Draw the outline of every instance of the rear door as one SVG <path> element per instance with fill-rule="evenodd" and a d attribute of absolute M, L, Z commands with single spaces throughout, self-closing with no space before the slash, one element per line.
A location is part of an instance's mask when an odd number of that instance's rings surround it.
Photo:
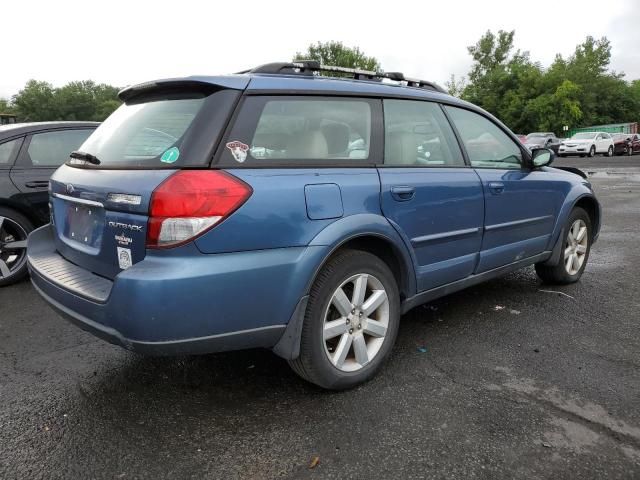
<path fill-rule="evenodd" d="M 53 172 L 69 158 L 70 152 L 77 150 L 93 131 L 95 128 L 86 128 L 82 129 L 67 129 L 39 132 L 27 136 L 16 163 L 11 172 L 11 178 L 13 182 L 23 195 L 24 202 L 31 206 L 38 217 L 42 222 L 46 222 L 49 217 L 48 183 Z"/>
<path fill-rule="evenodd" d="M 384 100 L 385 132 L 385 154 L 384 165 L 379 168 L 381 184 L 381 203 L 383 212 L 405 240 L 412 252 L 417 268 L 417 283 L 420 292 L 467 277 L 474 271 L 481 244 L 484 210 L 482 185 L 477 174 L 465 164 L 464 159 L 453 132 L 440 106 L 432 102 L 405 100 Z"/>
<path fill-rule="evenodd" d="M 566 192 L 563 182 L 550 182 L 549 173 L 543 170 L 530 170 L 524 163 L 523 152 L 519 145 L 499 126 L 490 119 L 470 110 L 448 106 L 446 109 L 461 138 L 471 163 L 481 180 L 484 192 L 485 210 L 484 233 L 477 273 L 493 269 L 543 252 L 546 248 Z"/>
<path fill-rule="evenodd" d="M 16 189 L 10 178 L 10 172 L 24 139 L 21 135 L 20 137 L 0 140 L 0 198 L 13 197 L 16 193 Z"/>

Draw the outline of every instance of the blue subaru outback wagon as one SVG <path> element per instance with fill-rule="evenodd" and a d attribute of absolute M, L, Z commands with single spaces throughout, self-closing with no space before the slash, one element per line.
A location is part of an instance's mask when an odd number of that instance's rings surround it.
<path fill-rule="evenodd" d="M 299 375 L 323 388 L 340 389 L 360 384 L 376 373 L 393 347 L 401 314 L 421 303 L 532 264 L 543 282 L 572 283 L 581 277 L 600 226 L 600 208 L 589 183 L 580 173 L 550 167 L 554 153 L 543 148 L 529 152 L 503 124 L 481 109 L 446 94 L 437 85 L 394 73 L 378 73 L 321 66 L 315 62 L 268 64 L 237 75 L 160 80 L 125 88 L 119 95 L 124 104 L 102 124 L 53 176 L 50 183 L 51 223 L 31 233 L 28 242 L 28 263 L 35 288 L 54 309 L 82 328 L 124 348 L 150 354 L 193 354 L 265 346 L 287 360 Z"/>

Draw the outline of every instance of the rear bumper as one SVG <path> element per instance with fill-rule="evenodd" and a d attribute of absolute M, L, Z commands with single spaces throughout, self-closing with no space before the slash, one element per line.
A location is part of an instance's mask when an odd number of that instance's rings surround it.
<path fill-rule="evenodd" d="M 83 270 L 56 254 L 51 228 L 46 226 L 33 232 L 28 239 L 28 263 L 33 285 L 41 296 L 62 316 L 78 326 L 109 342 L 131 350 L 154 355 L 194 354 L 260 347 L 271 348 L 280 340 L 299 301 L 305 295 L 306 283 L 299 280 L 313 274 L 317 258 L 321 258 L 323 249 L 319 247 L 278 249 L 210 255 L 203 255 L 191 245 L 170 252 L 150 252 L 145 259 L 119 274 L 113 281 L 98 277 L 104 291 L 102 299 L 91 294 L 92 273 L 84 271 L 84 278 L 77 278 L 77 270 Z M 60 268 L 76 272 L 69 275 L 59 275 Z M 45 255 L 50 255 L 55 261 L 47 263 Z M 45 267 L 54 264 L 55 269 Z"/>

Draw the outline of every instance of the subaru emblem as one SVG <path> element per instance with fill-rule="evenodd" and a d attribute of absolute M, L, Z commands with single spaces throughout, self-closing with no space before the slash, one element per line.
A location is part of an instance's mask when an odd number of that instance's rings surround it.
<path fill-rule="evenodd" d="M 73 193 L 75 189 L 73 185 L 71 184 L 67 184 L 66 187 L 66 191 L 68 194 L 72 194 Z"/>

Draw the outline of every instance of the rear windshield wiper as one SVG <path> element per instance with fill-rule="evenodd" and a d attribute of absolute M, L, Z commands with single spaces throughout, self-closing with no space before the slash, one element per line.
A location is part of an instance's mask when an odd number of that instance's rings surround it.
<path fill-rule="evenodd" d="M 84 152 L 80 151 L 74 151 L 69 154 L 70 158 L 75 159 L 86 161 L 90 163 L 95 165 L 99 165 L 101 163 L 99 159 L 95 156 L 89 153 Z"/>

